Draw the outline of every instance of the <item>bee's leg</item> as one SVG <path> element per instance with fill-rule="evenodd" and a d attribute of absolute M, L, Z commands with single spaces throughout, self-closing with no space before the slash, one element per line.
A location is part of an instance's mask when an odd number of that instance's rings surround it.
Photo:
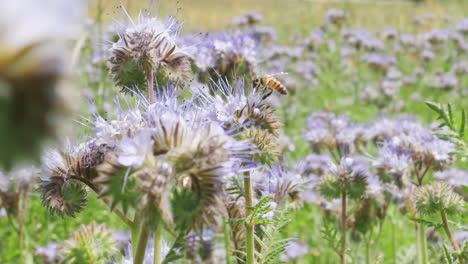
<path fill-rule="evenodd" d="M 273 90 L 268 88 L 264 88 L 266 89 L 263 89 L 263 92 L 264 94 L 262 98 L 264 100 L 270 96 L 272 94 Z M 266 90 L 268 91 L 265 91 Z"/>

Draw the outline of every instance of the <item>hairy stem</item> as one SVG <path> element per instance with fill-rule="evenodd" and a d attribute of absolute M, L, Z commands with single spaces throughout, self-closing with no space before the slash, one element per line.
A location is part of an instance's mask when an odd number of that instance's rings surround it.
<path fill-rule="evenodd" d="M 428 264 L 427 246 L 427 242 L 425 234 L 425 229 L 423 225 L 422 224 L 418 224 L 419 236 L 420 241 L 421 257 L 422 264 Z"/>
<path fill-rule="evenodd" d="M 147 82 L 148 100 L 150 104 L 156 103 L 155 102 L 154 85 L 153 71 L 151 70 L 149 70 L 146 72 Z"/>
<path fill-rule="evenodd" d="M 154 259 L 153 264 L 158 264 L 162 263 L 162 229 L 163 227 L 160 219 L 157 219 L 156 222 L 156 227 L 154 233 Z"/>
<path fill-rule="evenodd" d="M 140 233 L 139 231 L 137 246 L 135 254 L 133 260 L 134 258 L 134 264 L 142 264 L 144 260 L 145 254 L 145 252 L 149 236 L 149 231 L 147 223 L 143 220 L 140 225 Z"/>
<path fill-rule="evenodd" d="M 424 264 L 423 261 L 422 257 L 421 242 L 421 236 L 419 234 L 420 225 L 417 223 L 415 223 L 416 241 L 416 246 L 417 256 L 418 264 Z"/>
<path fill-rule="evenodd" d="M 130 227 L 131 227 L 134 225 L 133 221 L 132 221 L 128 218 L 124 212 L 117 208 L 113 208 L 110 210 L 114 213 L 124 222 Z M 111 202 L 106 198 L 102 198 L 103 202 L 110 207 L 111 207 Z"/>
<path fill-rule="evenodd" d="M 223 223 L 224 241 L 224 245 L 226 254 L 225 259 L 226 257 L 226 264 L 230 264 L 230 257 L 229 259 L 230 251 L 230 245 L 229 234 L 228 225 L 226 219 L 227 218 L 223 218 Z"/>
<path fill-rule="evenodd" d="M 447 236 L 452 246 L 455 251 L 460 252 L 460 249 L 458 245 L 454 239 L 451 232 L 449 228 L 448 221 L 446 216 L 445 209 L 441 207 L 440 210 L 440 212 L 443 224 L 444 229 Z M 463 257 L 461 253 L 458 253 L 457 256 L 459 260 L 459 264 L 463 264 L 464 262 Z"/>
<path fill-rule="evenodd" d="M 136 251 L 138 240 L 139 231 L 140 227 L 140 215 L 139 213 L 135 213 L 133 224 L 131 227 L 131 231 L 132 247 L 132 251 L 134 257 L 136 255 Z"/>
<path fill-rule="evenodd" d="M 347 205 L 346 207 L 347 199 L 346 192 L 342 192 L 342 200 L 341 198 L 342 205 L 341 212 L 342 232 L 342 243 L 341 250 L 340 254 L 341 264 L 346 264 L 346 257 L 347 237 L 347 214 L 346 216 Z"/>
<path fill-rule="evenodd" d="M 18 216 L 18 235 L 20 255 L 20 259 L 24 264 L 25 259 L 24 252 L 24 223 L 22 213 L 23 215 L 22 204 L 23 198 L 20 193 L 20 195 L 18 195 L 18 204 L 17 208 Z"/>
<path fill-rule="evenodd" d="M 249 172 L 245 172 L 244 177 L 245 201 L 246 199 L 246 218 L 247 220 L 245 224 L 246 226 L 246 251 L 247 259 L 246 264 L 255 264 L 254 247 L 254 225 L 252 217 L 252 213 L 253 202 L 251 180 Z"/>

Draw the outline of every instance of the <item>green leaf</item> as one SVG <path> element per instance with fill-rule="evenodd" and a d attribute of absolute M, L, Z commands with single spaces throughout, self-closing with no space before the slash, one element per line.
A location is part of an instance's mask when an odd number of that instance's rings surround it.
<path fill-rule="evenodd" d="M 454 123 L 453 116 L 453 114 L 451 104 L 449 104 L 447 105 L 448 113 L 449 123 L 451 126 L 452 127 Z"/>
<path fill-rule="evenodd" d="M 435 222 L 419 218 L 411 217 L 408 218 L 413 221 L 429 227 L 434 227 L 436 230 L 442 227 L 443 227 L 443 223 Z"/>
<path fill-rule="evenodd" d="M 441 108 L 440 104 L 434 102 L 428 101 L 426 101 L 425 104 L 430 108 L 441 116 L 443 111 Z"/>
<path fill-rule="evenodd" d="M 140 197 L 140 193 L 135 191 L 137 184 L 137 180 L 133 177 L 129 176 L 125 185 L 125 188 L 123 188 L 125 180 L 125 173 L 126 175 L 125 169 L 123 169 L 117 173 L 118 174 L 113 175 L 108 185 L 108 191 L 107 195 L 111 198 L 111 210 L 117 206 L 121 205 L 124 213 L 128 213 L 128 209 L 136 205 Z"/>
<path fill-rule="evenodd" d="M 443 246 L 443 256 L 446 264 L 453 264 L 453 262 L 452 257 L 445 244 Z"/>
<path fill-rule="evenodd" d="M 164 264 L 173 263 L 180 259 L 184 257 L 184 255 L 180 252 L 184 252 L 180 249 L 184 247 L 185 241 L 185 237 L 183 232 L 180 232 L 180 233 L 175 240 L 169 251 L 164 259 L 162 263 Z"/>
<path fill-rule="evenodd" d="M 468 194 L 468 186 L 466 185 L 461 185 L 461 186 L 465 193 L 466 191 Z"/>

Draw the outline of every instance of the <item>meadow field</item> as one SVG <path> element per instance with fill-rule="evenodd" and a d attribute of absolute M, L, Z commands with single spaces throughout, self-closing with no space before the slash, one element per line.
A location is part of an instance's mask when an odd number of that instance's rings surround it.
<path fill-rule="evenodd" d="M 0 81 L 0 240 L 0 263 L 195 263 L 396 264 L 468 263 L 468 136 L 465 132 L 468 89 L 468 0 L 391 1 L 239 0 L 121 1 L 96 0 L 89 3 L 23 0 L 7 2 L 0 14 Z M 17 18 L 20 11 L 31 16 Z"/>

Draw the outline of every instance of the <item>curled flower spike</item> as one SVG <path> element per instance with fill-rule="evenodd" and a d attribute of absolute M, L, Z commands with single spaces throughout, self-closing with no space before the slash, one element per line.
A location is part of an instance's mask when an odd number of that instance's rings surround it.
<path fill-rule="evenodd" d="M 38 189 L 41 193 L 42 204 L 53 214 L 63 216 L 65 215 L 73 217 L 84 209 L 87 202 L 87 193 L 83 186 L 86 185 L 98 191 L 92 182 L 97 176 L 95 168 L 102 161 L 106 150 L 97 146 L 92 142 L 75 148 L 71 147 L 64 151 L 53 150 L 49 151 L 44 159 L 44 167 L 40 184 Z"/>
<path fill-rule="evenodd" d="M 420 214 L 425 215 L 431 215 L 437 213 L 442 209 L 448 214 L 455 214 L 460 213 L 463 209 L 465 204 L 463 198 L 459 195 L 454 192 L 451 186 L 443 182 L 436 181 L 429 185 L 425 185 L 418 188 L 414 194 L 413 199 L 417 210 Z"/>
<path fill-rule="evenodd" d="M 138 203 L 138 207 L 143 208 L 147 207 L 152 208 L 152 204 L 159 212 L 159 215 L 166 224 L 173 224 L 173 219 L 170 202 L 170 186 L 173 175 L 171 164 L 168 163 L 162 160 L 154 160 L 150 167 L 147 167 L 136 174 L 140 180 L 136 190 L 142 193 L 141 197 Z"/>

